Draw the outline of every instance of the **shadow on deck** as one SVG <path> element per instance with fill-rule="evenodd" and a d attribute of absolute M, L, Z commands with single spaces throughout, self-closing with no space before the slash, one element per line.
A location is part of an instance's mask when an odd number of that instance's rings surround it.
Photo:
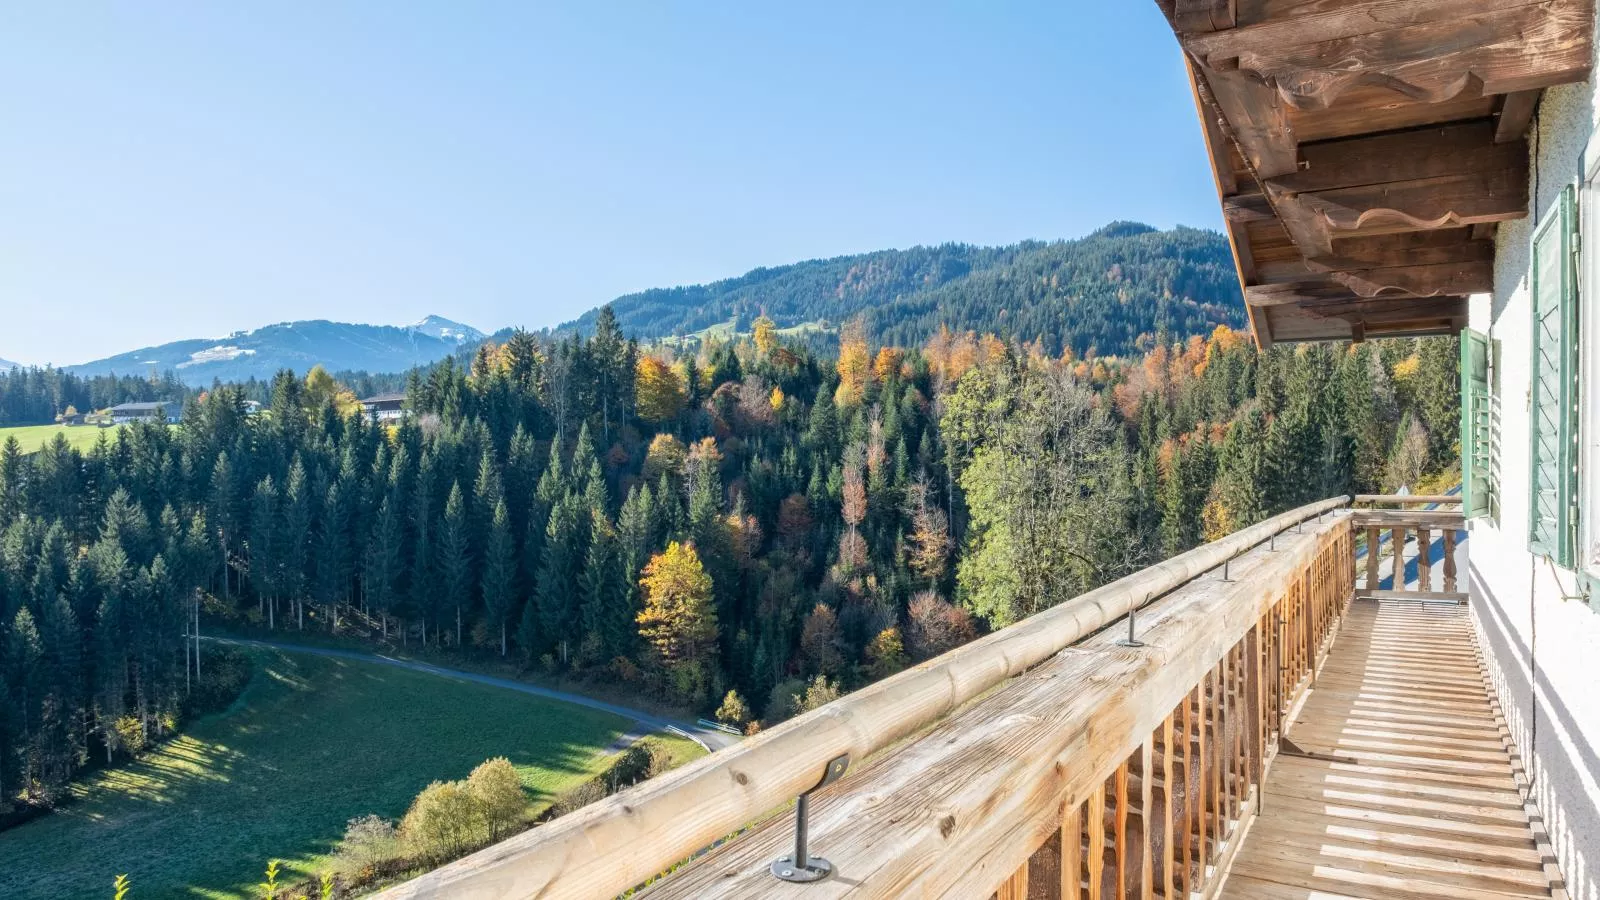
<path fill-rule="evenodd" d="M 1330 652 L 1267 777 L 1263 809 L 1246 836 L 1219 896 L 1247 898 L 1488 898 L 1561 896 L 1554 868 L 1546 866 L 1518 784 L 1511 745 L 1484 673 L 1466 607 L 1455 604 L 1353 600 Z"/>

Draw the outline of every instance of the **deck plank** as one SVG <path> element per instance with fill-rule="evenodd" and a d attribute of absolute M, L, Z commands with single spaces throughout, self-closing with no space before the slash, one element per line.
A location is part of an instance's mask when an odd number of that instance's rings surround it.
<path fill-rule="evenodd" d="M 1250 830 L 1218 896 L 1283 900 L 1399 900 L 1552 897 L 1552 891 L 1487 691 L 1466 608 L 1460 606 L 1354 600 L 1322 670 L 1287 734 L 1306 756 L 1283 754 L 1274 760 L 1264 790 L 1264 811 Z"/>

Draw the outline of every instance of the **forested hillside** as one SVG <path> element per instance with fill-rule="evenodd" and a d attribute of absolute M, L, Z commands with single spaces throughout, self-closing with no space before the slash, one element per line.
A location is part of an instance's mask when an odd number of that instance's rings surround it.
<path fill-rule="evenodd" d="M 277 377 L 268 416 L 245 417 L 235 388 L 211 390 L 180 427 L 134 425 L 85 454 L 58 442 L 28 457 L 12 442 L 0 448 L 0 790 L 47 804 L 90 757 L 113 758 L 171 730 L 182 712 L 193 658 L 183 636 L 196 615 L 206 631 L 231 620 L 286 632 L 332 631 L 352 622 L 378 639 L 508 659 L 534 670 L 591 679 L 748 725 L 770 723 L 1209 538 L 1316 497 L 1414 485 L 1455 460 L 1456 343 L 1443 339 L 1275 348 L 1265 355 L 1227 327 L 1126 360 L 1055 354 L 990 337 L 944 331 L 912 346 L 846 327 L 837 356 L 784 344 L 769 319 L 752 322 L 754 337 L 678 353 L 668 348 L 643 352 L 603 310 L 592 337 L 549 339 L 524 333 L 481 347 L 468 370 L 447 362 L 411 378 L 412 419 L 393 429 L 365 422 L 328 378 Z"/>
<path fill-rule="evenodd" d="M 1024 243 L 998 248 L 956 244 L 885 251 L 757 269 L 742 276 L 706 285 L 651 290 L 619 298 L 610 305 L 625 331 L 644 340 L 691 333 L 730 321 L 744 333 L 763 312 L 781 327 L 824 321 L 836 326 L 860 315 L 868 331 L 884 342 L 904 346 L 920 345 L 943 327 L 992 333 L 1026 343 L 1039 340 L 1046 352 L 1122 354 L 1149 349 L 1160 334 L 1173 339 L 1208 334 L 1217 324 L 1242 327 L 1242 306 L 1234 266 L 1226 240 L 1219 233 L 1181 227 L 1164 233 L 1136 223 L 1114 223 L 1080 240 Z M 566 327 L 593 334 L 598 313 L 592 311 Z"/>
<path fill-rule="evenodd" d="M 17 368 L 0 371 L 0 426 L 49 423 L 70 407 L 84 414 L 125 402 L 185 399 L 191 391 L 172 373 L 153 379 L 146 376 L 77 375 L 51 368 Z"/>

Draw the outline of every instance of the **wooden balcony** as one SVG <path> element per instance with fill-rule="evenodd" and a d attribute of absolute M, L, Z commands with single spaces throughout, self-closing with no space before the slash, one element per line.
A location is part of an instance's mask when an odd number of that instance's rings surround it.
<path fill-rule="evenodd" d="M 512 898 L 612 897 L 641 885 L 650 898 L 992 897 L 1000 898 L 1485 898 L 1565 896 L 1526 798 L 1517 757 L 1486 682 L 1469 618 L 1453 583 L 1460 515 L 1452 510 L 1355 510 L 1342 497 L 1296 510 L 1103 587 L 646 784 L 490 848 L 389 892 L 392 897 Z M 825 858 L 832 871 L 810 884 L 781 880 L 776 873 L 794 866 L 797 795 L 805 793 L 810 856 Z"/>

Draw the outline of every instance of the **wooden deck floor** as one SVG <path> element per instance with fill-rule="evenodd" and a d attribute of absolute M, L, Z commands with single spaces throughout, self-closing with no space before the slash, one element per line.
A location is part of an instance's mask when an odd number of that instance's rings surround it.
<path fill-rule="evenodd" d="M 1545 869 L 1513 772 L 1502 725 L 1491 701 L 1465 607 L 1452 604 L 1423 606 L 1413 601 L 1354 601 L 1320 676 L 1287 736 L 1308 756 L 1280 753 L 1269 772 L 1262 813 L 1247 834 L 1219 896 L 1267 900 L 1369 898 L 1448 898 L 1458 900 L 1565 896 L 1552 890 L 1553 869 Z"/>

